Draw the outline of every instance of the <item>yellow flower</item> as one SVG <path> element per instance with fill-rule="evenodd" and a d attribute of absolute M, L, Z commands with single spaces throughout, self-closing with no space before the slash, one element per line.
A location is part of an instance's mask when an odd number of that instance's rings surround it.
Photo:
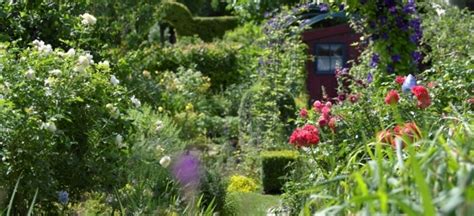
<path fill-rule="evenodd" d="M 185 108 L 185 110 L 191 112 L 189 111 L 193 111 L 194 107 L 193 107 L 192 103 L 188 103 Z"/>

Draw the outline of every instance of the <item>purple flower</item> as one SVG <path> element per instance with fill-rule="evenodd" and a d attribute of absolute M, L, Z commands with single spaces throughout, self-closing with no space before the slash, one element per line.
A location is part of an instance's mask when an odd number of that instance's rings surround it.
<path fill-rule="evenodd" d="M 380 60 L 380 58 L 378 54 L 374 53 L 372 56 L 370 64 L 370 66 L 374 68 L 377 67 L 378 64 Z"/>
<path fill-rule="evenodd" d="M 389 38 L 388 34 L 385 32 L 383 34 L 382 32 L 382 37 L 384 40 L 388 40 Z"/>
<path fill-rule="evenodd" d="M 399 62 L 401 60 L 401 56 L 397 54 L 396 55 L 392 55 L 391 58 L 394 63 Z"/>
<path fill-rule="evenodd" d="M 416 51 L 412 52 L 412 59 L 413 59 L 415 63 L 419 63 L 422 59 L 422 56 L 420 52 Z"/>
<path fill-rule="evenodd" d="M 387 66 L 387 72 L 389 73 L 393 73 L 394 71 L 394 66 L 390 64 L 388 65 Z"/>
<path fill-rule="evenodd" d="M 186 153 L 180 156 L 180 157 L 174 165 L 172 171 L 173 175 L 182 186 L 187 188 L 196 189 L 200 182 L 200 178 L 201 172 L 200 167 L 200 163 L 199 159 L 195 156 L 189 153 Z"/>
<path fill-rule="evenodd" d="M 369 72 L 367 76 L 367 83 L 372 83 L 373 81 L 373 76 L 371 72 Z"/>
<path fill-rule="evenodd" d="M 345 5 L 341 3 L 339 6 L 339 11 L 343 11 L 345 7 Z"/>
<path fill-rule="evenodd" d="M 416 11 L 416 6 L 414 0 L 409 0 L 407 4 L 404 7 L 402 11 L 405 13 L 415 13 Z"/>
<path fill-rule="evenodd" d="M 393 6 L 389 7 L 389 12 L 393 14 L 396 14 L 397 10 L 397 7 L 396 6 Z"/>
<path fill-rule="evenodd" d="M 61 204 L 66 205 L 68 202 L 68 196 L 69 196 L 68 192 L 64 191 L 60 191 L 59 193 L 58 191 L 58 200 Z"/>
<path fill-rule="evenodd" d="M 319 6 L 319 8 L 321 12 L 325 12 L 329 10 L 329 6 L 325 3 L 320 3 Z"/>

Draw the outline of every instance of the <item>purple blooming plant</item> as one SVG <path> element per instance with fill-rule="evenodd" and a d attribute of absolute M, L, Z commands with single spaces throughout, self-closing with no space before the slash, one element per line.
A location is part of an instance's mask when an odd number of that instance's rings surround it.
<path fill-rule="evenodd" d="M 399 62 L 400 62 L 401 58 L 402 57 L 398 54 L 393 55 L 391 56 L 392 62 L 396 63 Z"/>
<path fill-rule="evenodd" d="M 422 56 L 420 52 L 416 51 L 415 51 L 413 52 L 412 53 L 412 57 L 413 61 L 417 64 L 422 60 Z"/>
<path fill-rule="evenodd" d="M 377 67 L 378 64 L 380 60 L 380 56 L 378 54 L 374 53 L 372 56 L 370 64 L 370 66 L 374 68 Z"/>
<path fill-rule="evenodd" d="M 329 6 L 325 3 L 320 3 L 319 6 L 320 11 L 323 12 L 327 12 L 329 10 Z"/>
<path fill-rule="evenodd" d="M 200 183 L 201 170 L 200 166 L 200 162 L 198 158 L 188 152 L 180 156 L 177 160 L 172 169 L 172 172 L 175 178 L 184 188 L 191 189 L 197 189 Z"/>
<path fill-rule="evenodd" d="M 65 205 L 67 204 L 69 200 L 69 196 L 68 192 L 64 191 L 60 191 L 59 193 L 58 191 L 58 199 L 59 203 L 63 204 L 61 205 Z"/>
<path fill-rule="evenodd" d="M 373 82 L 373 76 L 371 72 L 369 72 L 367 78 L 367 83 L 369 83 L 369 84 Z"/>

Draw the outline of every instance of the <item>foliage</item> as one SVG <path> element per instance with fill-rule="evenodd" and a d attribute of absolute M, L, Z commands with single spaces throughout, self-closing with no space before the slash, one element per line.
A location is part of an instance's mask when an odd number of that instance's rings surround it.
<path fill-rule="evenodd" d="M 473 13 L 466 10 L 461 10 L 454 8 L 440 8 L 424 7 L 429 12 L 424 15 L 423 24 L 425 30 L 423 41 L 426 46 L 426 62 L 431 64 L 432 66 L 421 74 L 423 79 L 429 78 L 432 82 L 434 86 L 433 90 L 438 97 L 434 101 L 439 111 L 449 111 L 451 104 L 458 106 L 462 104 L 465 100 L 471 97 L 474 90 L 474 84 L 472 81 L 474 77 L 474 53 L 473 51 L 474 43 L 470 38 L 470 34 L 469 29 L 474 28 Z M 439 10 L 444 10 L 444 14 L 438 14 Z"/>
<path fill-rule="evenodd" d="M 151 0 L 141 1 L 127 0 L 118 2 L 116 1 L 89 1 L 83 0 L 71 2 L 60 2 L 47 0 L 49 1 L 2 1 L 0 4 L 0 41 L 14 41 L 18 40 L 21 47 L 26 47 L 30 41 L 37 39 L 41 39 L 56 47 L 68 48 L 72 46 L 92 51 L 97 56 L 102 49 L 107 47 L 120 46 L 127 49 L 135 48 L 145 41 L 152 26 L 158 21 L 155 17 L 149 15 L 154 13 L 161 1 Z M 79 15 L 84 13 L 85 11 L 97 17 L 97 24 L 89 30 L 87 34 L 78 30 L 78 23 Z"/>
<path fill-rule="evenodd" d="M 265 37 L 258 43 L 266 49 L 260 58 L 255 73 L 250 76 L 254 80 L 253 84 L 242 97 L 239 113 L 241 120 L 240 130 L 243 138 L 242 143 L 253 144 L 259 148 L 274 147 L 282 147 L 281 143 L 286 143 L 286 138 L 291 132 L 293 126 L 288 127 L 288 121 L 294 118 L 294 103 L 293 99 L 303 93 L 304 65 L 306 58 L 305 46 L 301 40 L 300 35 L 304 28 L 297 26 L 292 26 L 292 19 L 296 16 L 295 12 L 284 11 L 271 19 L 267 22 L 263 29 Z"/>
<path fill-rule="evenodd" d="M 302 2 L 298 0 L 262 0 L 258 1 L 252 0 L 226 0 L 229 4 L 229 8 L 233 9 L 235 14 L 239 16 L 242 21 L 250 22 L 255 21 L 259 22 L 266 18 L 265 15 L 271 13 L 285 5 L 289 6 L 293 6 L 297 3 Z"/>
<path fill-rule="evenodd" d="M 198 35 L 203 41 L 209 42 L 216 37 L 222 37 L 225 33 L 225 31 L 230 30 L 236 27 L 238 23 L 236 18 L 231 16 L 211 17 L 194 17 L 186 6 L 180 3 L 176 2 L 164 2 L 160 7 L 159 13 L 160 19 L 170 23 L 176 30 L 176 32 L 179 37 L 190 36 Z"/>
<path fill-rule="evenodd" d="M 128 157 L 127 131 L 131 131 L 131 126 L 126 116 L 126 110 L 130 108 L 132 103 L 126 93 L 126 89 L 110 81 L 113 74 L 105 63 L 94 64 L 91 55 L 78 50 L 76 54 L 47 50 L 48 46 L 36 41 L 35 46 L 27 49 L 19 49 L 13 44 L 2 44 L 0 59 L 1 70 L 0 81 L 1 85 L 0 116 L 2 124 L 0 132 L 0 153 L 3 159 L 1 166 L 1 184 L 8 186 L 10 191 L 17 179 L 21 178 L 23 184 L 18 191 L 15 205 L 20 212 L 26 209 L 28 199 L 32 198 L 35 190 L 40 189 L 37 201 L 46 211 L 56 208 L 55 202 L 59 191 L 68 191 L 70 202 L 76 202 L 82 193 L 88 191 L 110 191 L 124 182 L 123 175 L 124 170 L 122 166 Z"/>
<path fill-rule="evenodd" d="M 256 191 L 257 187 L 257 186 L 254 180 L 250 178 L 244 176 L 238 175 L 232 175 L 230 179 L 229 185 L 227 188 L 227 192 L 252 192 Z"/>
<path fill-rule="evenodd" d="M 291 172 L 295 168 L 295 164 L 298 159 L 298 153 L 293 151 L 269 151 L 261 153 L 262 169 L 262 184 L 264 192 L 269 194 L 278 193 L 282 192 L 282 188 L 286 181 L 285 179 Z"/>

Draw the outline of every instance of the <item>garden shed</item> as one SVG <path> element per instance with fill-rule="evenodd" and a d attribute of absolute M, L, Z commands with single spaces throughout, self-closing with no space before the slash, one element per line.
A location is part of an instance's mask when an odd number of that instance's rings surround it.
<path fill-rule="evenodd" d="M 357 47 L 351 45 L 358 41 L 360 37 L 349 25 L 344 11 L 334 12 L 327 12 L 323 11 L 319 8 L 315 8 L 313 13 L 302 15 L 308 17 L 302 22 L 312 27 L 304 32 L 302 36 L 303 41 L 308 45 L 308 54 L 313 57 L 306 64 L 307 77 L 306 84 L 308 92 L 310 96 L 310 102 L 322 99 L 325 92 L 331 98 L 337 97 L 337 88 L 338 86 L 334 70 L 338 67 L 350 67 L 349 61 L 357 58 L 359 54 Z"/>

